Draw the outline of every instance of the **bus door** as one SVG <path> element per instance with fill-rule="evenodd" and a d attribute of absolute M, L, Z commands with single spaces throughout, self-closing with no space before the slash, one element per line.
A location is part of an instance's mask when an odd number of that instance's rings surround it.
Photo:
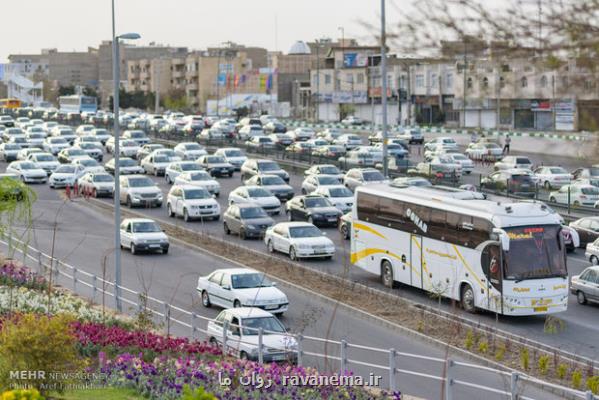
<path fill-rule="evenodd" d="M 499 244 L 491 243 L 485 247 L 481 253 L 481 263 L 482 269 L 485 275 L 483 284 L 486 286 L 487 302 L 486 306 L 489 311 L 502 312 L 502 294 L 503 290 L 502 283 L 502 273 L 503 255 Z"/>
<path fill-rule="evenodd" d="M 423 261 L 422 246 L 422 236 L 418 235 L 410 234 L 410 246 L 411 282 L 412 286 L 419 287 L 424 289 L 423 283 L 424 279 Z"/>

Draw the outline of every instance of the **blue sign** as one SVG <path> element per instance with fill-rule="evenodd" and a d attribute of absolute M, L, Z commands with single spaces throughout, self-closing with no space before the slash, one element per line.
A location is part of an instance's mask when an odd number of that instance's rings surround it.
<path fill-rule="evenodd" d="M 353 67 L 357 66 L 357 53 L 346 53 L 343 55 L 344 61 L 343 63 L 344 67 Z"/>

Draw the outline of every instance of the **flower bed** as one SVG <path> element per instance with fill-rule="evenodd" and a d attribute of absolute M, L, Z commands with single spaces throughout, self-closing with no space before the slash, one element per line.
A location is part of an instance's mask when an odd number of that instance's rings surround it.
<path fill-rule="evenodd" d="M 106 375 L 106 383 L 111 386 L 128 387 L 134 388 L 144 395 L 152 399 L 176 399 L 180 397 L 184 386 L 188 385 L 193 388 L 202 387 L 222 400 L 231 399 L 304 399 L 308 400 L 335 399 L 400 399 L 401 395 L 397 393 L 373 392 L 359 386 L 324 384 L 312 384 L 309 379 L 340 379 L 336 374 L 325 378 L 314 369 L 275 364 L 263 365 L 254 362 L 238 360 L 208 361 L 190 357 L 176 359 L 161 357 L 150 363 L 145 362 L 138 357 L 125 353 L 102 363 L 101 371 Z M 294 380 L 301 382 L 302 379 L 307 380 L 300 385 L 290 384 Z M 231 384 L 222 384 L 226 381 Z"/>
<path fill-rule="evenodd" d="M 0 286 L 17 286 L 37 290 L 42 290 L 47 289 L 47 283 L 44 277 L 32 271 L 27 267 L 16 264 L 14 260 L 5 260 L 2 266 L 0 266 Z"/>

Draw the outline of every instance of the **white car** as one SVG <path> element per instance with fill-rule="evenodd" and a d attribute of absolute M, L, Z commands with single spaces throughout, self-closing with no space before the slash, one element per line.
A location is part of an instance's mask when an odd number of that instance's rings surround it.
<path fill-rule="evenodd" d="M 344 146 L 346 150 L 353 149 L 363 144 L 361 137 L 355 134 L 343 134 L 333 141 L 332 143 L 336 145 Z"/>
<path fill-rule="evenodd" d="M 281 201 L 267 189 L 257 186 L 242 186 L 235 189 L 229 193 L 228 202 L 229 205 L 237 203 L 244 203 L 251 202 L 259 205 L 269 214 L 279 215 L 281 210 Z"/>
<path fill-rule="evenodd" d="M 199 277 L 196 288 L 204 307 L 215 305 L 225 308 L 257 307 L 281 316 L 288 308 L 289 301 L 286 295 L 276 287 L 275 283 L 270 281 L 265 274 L 250 268 L 228 268 L 226 269 L 218 269 L 206 276 Z"/>
<path fill-rule="evenodd" d="M 274 195 L 281 201 L 286 201 L 294 197 L 294 191 L 293 187 L 286 183 L 280 176 L 274 175 L 263 174 L 259 174 L 254 176 L 243 183 L 247 186 L 257 186 L 262 187 L 270 191 Z"/>
<path fill-rule="evenodd" d="M 298 344 L 294 337 L 286 332 L 285 328 L 277 318 L 267 311 L 254 307 L 241 307 L 223 310 L 214 320 L 208 322 L 207 333 L 210 342 L 216 344 L 223 344 L 225 340 L 222 334 L 226 334 L 226 352 L 239 358 L 257 361 L 259 357 L 259 342 L 260 338 L 259 331 L 260 327 L 265 332 L 261 337 L 263 349 L 263 362 L 288 362 L 294 364 L 297 360 Z M 227 327 L 226 332 L 223 327 Z"/>
<path fill-rule="evenodd" d="M 449 153 L 445 155 L 454 162 L 461 165 L 462 169 L 463 174 L 470 174 L 474 169 L 474 162 L 470 159 L 464 155 L 459 153 Z"/>
<path fill-rule="evenodd" d="M 13 137 L 26 139 L 26 132 L 21 129 L 17 127 L 11 127 L 5 129 L 2 135 L 3 141 L 7 142 Z"/>
<path fill-rule="evenodd" d="M 77 136 L 82 136 L 89 135 L 95 128 L 95 126 L 90 124 L 84 124 L 86 125 L 81 125 L 77 128 L 75 132 Z"/>
<path fill-rule="evenodd" d="M 236 171 L 238 171 L 241 169 L 241 165 L 247 160 L 247 157 L 240 148 L 230 147 L 228 148 L 220 148 L 214 152 L 214 155 L 223 157 L 228 163 L 234 166 Z"/>
<path fill-rule="evenodd" d="M 564 168 L 557 166 L 543 166 L 535 169 L 534 172 L 538 180 L 539 184 L 543 185 L 547 191 L 552 188 L 559 188 L 565 185 L 570 184 L 572 178 L 571 174 L 567 172 Z"/>
<path fill-rule="evenodd" d="M 42 149 L 47 152 L 52 153 L 50 154 L 57 155 L 61 151 L 70 147 L 69 143 L 63 138 L 59 137 L 47 137 L 42 145 Z"/>
<path fill-rule="evenodd" d="M 132 254 L 136 254 L 142 251 L 160 251 L 164 254 L 167 254 L 169 249 L 169 241 L 167 236 L 156 222 L 150 219 L 138 218 L 124 219 L 120 226 L 121 248 L 129 248 Z"/>
<path fill-rule="evenodd" d="M 44 151 L 38 148 L 22 148 L 17 154 L 17 160 L 22 161 L 27 160 L 29 156 L 29 155 L 34 154 L 40 153 L 44 153 Z"/>
<path fill-rule="evenodd" d="M 93 136 L 100 141 L 103 145 L 107 143 L 108 139 L 112 137 L 109 132 L 105 129 L 101 128 L 97 128 L 95 129 L 88 134 L 91 136 Z"/>
<path fill-rule="evenodd" d="M 120 196 L 119 200 L 121 203 L 126 203 L 129 208 L 136 206 L 146 206 L 148 207 L 155 206 L 159 208 L 162 206 L 163 196 L 160 189 L 150 178 L 143 176 L 128 175 L 128 176 L 120 176 Z"/>
<path fill-rule="evenodd" d="M 178 176 L 183 173 L 186 173 L 202 171 L 204 170 L 199 164 L 194 161 L 175 161 L 167 165 L 164 175 L 165 175 L 165 179 L 169 184 L 173 184 Z"/>
<path fill-rule="evenodd" d="M 339 137 L 343 135 L 343 131 L 341 129 L 337 128 L 328 128 L 316 135 L 326 140 L 331 144 Z"/>
<path fill-rule="evenodd" d="M 422 162 L 417 165 L 416 169 L 418 173 L 428 176 L 436 176 L 446 178 L 459 178 L 462 174 L 462 165 L 452 159 L 447 155 L 443 155 L 441 156 L 437 156 L 426 162 Z"/>
<path fill-rule="evenodd" d="M 77 158 L 70 163 L 76 166 L 80 166 L 84 173 L 106 173 L 105 168 L 95 160 L 90 158 Z"/>
<path fill-rule="evenodd" d="M 354 195 L 351 190 L 340 184 L 335 186 L 326 186 L 320 187 L 311 194 L 319 195 L 323 196 L 329 199 L 330 202 L 344 214 L 348 212 L 352 209 L 354 202 Z"/>
<path fill-rule="evenodd" d="M 438 147 L 438 146 L 442 146 L 446 148 L 452 148 L 458 150 L 459 150 L 459 148 L 458 144 L 453 138 L 449 137 L 438 137 L 424 144 L 424 150 L 432 150 Z"/>
<path fill-rule="evenodd" d="M 395 143 L 387 143 L 387 149 L 388 155 L 398 158 L 403 158 L 408 156 L 409 152 L 403 145 Z M 373 145 L 373 148 L 382 153 L 383 149 L 383 143 L 377 143 Z"/>
<path fill-rule="evenodd" d="M 140 165 L 144 170 L 146 174 L 151 174 L 157 176 L 161 175 L 165 175 L 166 168 L 172 163 L 171 159 L 166 155 L 159 153 L 154 152 L 140 161 Z"/>
<path fill-rule="evenodd" d="M 120 141 L 119 146 L 119 151 L 121 156 L 125 157 L 129 157 L 133 158 L 136 157 L 140 147 L 136 141 L 132 140 L 124 140 L 124 139 Z M 114 153 L 114 148 L 113 151 Z"/>
<path fill-rule="evenodd" d="M 102 152 L 103 152 L 104 148 L 101 141 L 96 137 L 91 135 L 86 135 L 88 136 L 81 136 L 76 139 L 75 138 L 74 145 L 75 147 L 79 147 L 79 145 L 85 143 L 89 144 L 93 144 L 96 148 Z"/>
<path fill-rule="evenodd" d="M 363 124 L 363 120 L 361 118 L 354 116 L 348 116 L 342 120 L 341 123 L 345 125 L 361 125 Z"/>
<path fill-rule="evenodd" d="M 354 192 L 356 187 L 367 184 L 383 183 L 387 183 L 389 182 L 380 171 L 372 168 L 353 168 L 348 171 L 345 175 L 343 179 L 343 185 Z"/>
<path fill-rule="evenodd" d="M 145 173 L 144 169 L 140 166 L 131 158 L 124 157 L 119 159 L 119 166 L 120 172 L 119 170 L 120 175 L 124 175 L 143 174 Z M 111 174 L 115 174 L 115 160 L 114 158 L 106 162 L 104 166 L 107 172 Z"/>
<path fill-rule="evenodd" d="M 331 259 L 335 253 L 335 244 L 321 232 L 319 228 L 310 223 L 304 222 L 282 222 L 268 228 L 265 234 L 264 241 L 269 252 L 273 253 L 276 251 L 288 254 L 291 260 L 296 261 L 305 258 L 313 258 L 317 257 Z"/>
<path fill-rule="evenodd" d="M 175 146 L 174 149 L 175 154 L 183 160 L 196 160 L 200 157 L 204 155 L 208 154 L 204 147 L 197 143 L 193 142 L 183 142 L 185 143 L 180 143 Z"/>
<path fill-rule="evenodd" d="M 92 142 L 80 142 L 79 144 L 75 144 L 74 148 L 78 148 L 84 151 L 89 157 L 94 159 L 97 161 L 101 162 L 103 159 L 103 151 L 97 147 L 97 144 Z"/>
<path fill-rule="evenodd" d="M 220 195 L 220 186 L 219 182 L 212 177 L 208 172 L 202 170 L 195 172 L 188 172 L 182 173 L 175 178 L 174 183 L 176 185 L 183 185 L 190 186 L 188 185 L 204 188 L 217 197 Z"/>
<path fill-rule="evenodd" d="M 500 161 L 496 162 L 494 166 L 494 170 L 499 171 L 497 170 L 515 169 L 513 168 L 522 169 L 528 169 L 532 170 L 532 163 L 528 157 L 522 156 L 506 156 Z"/>
<path fill-rule="evenodd" d="M 311 139 L 315 137 L 316 133 L 312 128 L 303 127 L 299 127 L 294 130 L 286 133 L 295 141 L 306 141 Z"/>
<path fill-rule="evenodd" d="M 330 164 L 318 164 L 312 166 L 304 172 L 304 176 L 307 177 L 311 175 L 324 175 L 333 176 L 341 180 L 343 179 L 344 175 L 342 171 L 334 165 Z"/>
<path fill-rule="evenodd" d="M 429 160 L 436 156 L 447 154 L 460 154 L 460 150 L 452 146 L 447 146 L 443 144 L 437 144 L 436 146 L 428 149 L 424 151 L 424 159 Z"/>
<path fill-rule="evenodd" d="M 50 136 L 56 137 L 60 137 L 64 139 L 70 144 L 72 145 L 77 136 L 73 130 L 69 127 L 63 126 L 58 126 L 53 129 Z"/>
<path fill-rule="evenodd" d="M 248 140 L 252 138 L 253 137 L 260 136 L 264 136 L 265 134 L 264 130 L 263 130 L 262 126 L 258 125 L 246 125 L 239 129 L 238 134 L 238 138 L 241 140 Z"/>
<path fill-rule="evenodd" d="M 464 152 L 470 158 L 474 160 L 492 160 L 501 159 L 503 154 L 503 150 L 497 143 L 491 142 L 484 142 L 480 143 L 471 143 Z"/>
<path fill-rule="evenodd" d="M 88 172 L 78 179 L 77 182 L 80 192 L 87 192 L 93 197 L 99 197 L 103 196 L 110 197 L 114 197 L 115 183 L 114 178 L 106 172 L 95 173 L 93 172 Z"/>
<path fill-rule="evenodd" d="M 337 177 L 329 175 L 308 175 L 304 180 L 301 185 L 301 194 L 309 194 L 320 188 L 325 187 L 337 186 L 342 185 L 341 181 Z"/>
<path fill-rule="evenodd" d="M 152 153 L 153 151 L 161 149 L 165 149 L 165 145 L 159 144 L 154 143 L 152 144 L 147 144 L 143 146 L 141 146 L 137 153 L 136 158 L 137 160 L 141 160 Z"/>
<path fill-rule="evenodd" d="M 253 136 L 245 142 L 245 146 L 248 148 L 264 150 L 273 149 L 277 146 L 276 145 L 272 138 L 268 136 Z"/>
<path fill-rule="evenodd" d="M 140 130 L 127 130 L 123 133 L 122 137 L 123 139 L 130 140 L 134 141 L 138 146 L 142 146 L 146 144 L 150 143 L 150 139 L 149 139 L 144 131 Z"/>
<path fill-rule="evenodd" d="M 50 175 L 49 180 L 49 187 L 53 189 L 56 188 L 63 188 L 68 186 L 72 187 L 76 183 L 78 178 L 83 175 L 83 171 L 81 166 L 77 166 L 70 164 L 62 164 Z"/>
<path fill-rule="evenodd" d="M 45 132 L 39 128 L 35 128 L 35 127 L 31 129 L 39 129 L 42 131 L 28 131 L 26 135 L 26 139 L 29 147 L 37 147 L 41 148 L 45 139 L 47 136 Z"/>
<path fill-rule="evenodd" d="M 17 144 L 3 143 L 1 144 L 0 145 L 0 157 L 3 161 L 8 162 L 17 160 L 17 156 L 20 150 L 22 149 L 20 145 Z"/>
<path fill-rule="evenodd" d="M 198 137 L 208 141 L 212 140 L 216 140 L 223 139 L 225 136 L 224 132 L 220 128 L 216 126 L 211 126 L 213 127 L 203 129 L 199 135 L 198 136 Z"/>
<path fill-rule="evenodd" d="M 56 157 L 49 153 L 32 153 L 28 156 L 27 160 L 35 163 L 41 168 L 46 171 L 47 175 L 49 175 L 56 170 L 60 164 L 57 160 Z"/>
<path fill-rule="evenodd" d="M 48 178 L 46 171 L 44 170 L 36 164 L 30 161 L 13 161 L 8 165 L 6 169 L 6 173 L 15 175 L 25 183 L 46 183 Z"/>
<path fill-rule="evenodd" d="M 182 216 L 186 223 L 194 219 L 203 219 L 219 220 L 221 211 L 218 202 L 215 200 L 213 195 L 204 188 L 192 185 L 183 185 L 185 186 L 174 185 L 169 192 L 167 198 L 167 212 L 169 217 L 173 217 Z"/>
<path fill-rule="evenodd" d="M 570 200 L 570 205 L 577 206 L 587 206 L 594 207 L 599 200 L 599 188 L 591 185 L 564 185 L 557 191 L 551 192 L 549 195 L 549 201 L 564 204 L 568 204 L 568 197 Z"/>

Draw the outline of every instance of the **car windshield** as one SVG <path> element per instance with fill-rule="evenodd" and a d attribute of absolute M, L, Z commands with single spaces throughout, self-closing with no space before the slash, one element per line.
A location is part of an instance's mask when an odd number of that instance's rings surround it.
<path fill-rule="evenodd" d="M 202 199 L 207 199 L 212 197 L 208 191 L 200 188 L 196 189 L 191 189 L 185 190 L 184 195 L 185 195 L 185 199 L 189 200 Z"/>
<path fill-rule="evenodd" d="M 262 180 L 262 184 L 266 186 L 271 185 L 284 185 L 285 183 L 282 178 L 281 178 L 277 176 L 273 176 L 271 177 L 263 177 Z"/>
<path fill-rule="evenodd" d="M 54 138 L 50 140 L 50 143 L 55 144 L 65 144 L 67 143 L 65 139 L 61 138 Z"/>
<path fill-rule="evenodd" d="M 510 251 L 504 254 L 505 278 L 518 280 L 527 279 L 536 279 L 560 276 L 567 277 L 566 263 L 561 242 L 560 227 L 556 225 L 546 225 L 542 226 L 531 226 L 511 228 L 504 228 L 510 239 Z"/>
<path fill-rule="evenodd" d="M 244 289 L 251 288 L 268 287 L 272 286 L 272 282 L 262 273 L 249 273 L 245 274 L 236 274 L 231 276 L 232 289 Z"/>
<path fill-rule="evenodd" d="M 468 158 L 461 154 L 456 154 L 452 156 L 454 160 L 468 160 Z"/>
<path fill-rule="evenodd" d="M 289 227 L 289 233 L 290 237 L 295 238 L 305 238 L 318 237 L 322 236 L 322 232 L 318 228 L 314 226 L 298 226 L 296 227 Z"/>
<path fill-rule="evenodd" d="M 135 233 L 146 233 L 161 232 L 161 229 L 157 223 L 148 221 L 144 221 L 146 222 L 137 222 L 132 224 L 132 231 Z"/>
<path fill-rule="evenodd" d="M 323 174 L 336 175 L 340 174 L 340 172 L 338 168 L 334 166 L 322 166 L 324 167 L 320 167 L 320 172 Z M 332 147 L 330 147 L 334 150 L 336 148 Z"/>
<path fill-rule="evenodd" d="M 18 150 L 22 148 L 19 145 L 15 144 L 5 144 L 4 147 L 5 150 Z"/>
<path fill-rule="evenodd" d="M 191 181 L 203 181 L 212 180 L 212 177 L 206 172 L 200 172 L 196 173 L 190 174 L 189 179 Z"/>
<path fill-rule="evenodd" d="M 128 167 L 137 166 L 137 165 L 134 160 L 130 159 L 120 159 L 119 162 L 119 166 L 124 167 Z"/>
<path fill-rule="evenodd" d="M 41 154 L 36 156 L 36 161 L 41 162 L 51 161 L 55 161 L 54 157 L 51 155 L 47 155 Z"/>
<path fill-rule="evenodd" d="M 531 176 L 526 174 L 517 174 L 513 175 L 512 174 L 510 181 L 517 184 L 532 184 L 533 182 Z"/>
<path fill-rule="evenodd" d="M 487 143 L 484 145 L 488 148 L 493 149 L 500 148 L 500 146 L 495 143 Z"/>
<path fill-rule="evenodd" d="M 380 181 L 384 180 L 384 177 L 380 172 L 376 171 L 369 171 L 367 172 L 363 172 L 363 177 L 365 181 Z"/>
<path fill-rule="evenodd" d="M 41 133 L 31 133 L 27 136 L 31 139 L 37 139 L 45 137 L 43 133 L 39 134 Z"/>
<path fill-rule="evenodd" d="M 599 167 L 592 167 L 588 169 L 590 170 L 589 171 L 591 176 L 599 176 Z"/>
<path fill-rule="evenodd" d="M 335 185 L 340 184 L 340 182 L 338 178 L 330 176 L 322 176 L 317 178 L 320 185 Z"/>
<path fill-rule="evenodd" d="M 519 157 L 517 158 L 516 159 L 516 163 L 519 164 L 531 164 L 530 160 L 526 158 Z"/>
<path fill-rule="evenodd" d="M 268 216 L 266 212 L 260 207 L 253 207 L 249 208 L 241 208 L 240 211 L 240 215 L 242 219 L 250 219 L 265 218 Z"/>
<path fill-rule="evenodd" d="M 196 171 L 201 170 L 201 166 L 195 163 L 183 163 L 185 164 L 180 164 L 181 170 L 184 171 Z"/>
<path fill-rule="evenodd" d="M 210 156 L 205 158 L 206 162 L 211 163 L 224 163 L 226 162 L 223 157 L 219 156 Z"/>
<path fill-rule="evenodd" d="M 121 142 L 121 146 L 126 147 L 136 147 L 137 145 L 137 143 L 133 141 L 128 140 L 124 140 L 122 141 Z"/>
<path fill-rule="evenodd" d="M 82 165 L 86 167 L 89 167 L 98 166 L 99 164 L 96 160 L 90 159 L 85 159 L 78 162 Z"/>
<path fill-rule="evenodd" d="M 305 198 L 305 204 L 306 208 L 313 208 L 328 207 L 332 206 L 329 200 L 323 197 L 319 197 L 321 198 Z"/>
<path fill-rule="evenodd" d="M 95 175 L 93 179 L 94 182 L 113 182 L 114 180 L 111 175 L 106 174 L 103 174 L 99 175 Z"/>
<path fill-rule="evenodd" d="M 581 187 L 581 192 L 586 195 L 599 195 L 599 188 L 593 187 L 583 187 L 582 189 Z"/>
<path fill-rule="evenodd" d="M 94 135 L 108 135 L 108 131 L 104 129 L 95 129 L 93 132 Z"/>
<path fill-rule="evenodd" d="M 71 174 L 75 172 L 75 167 L 71 165 L 61 165 L 63 166 L 59 166 L 55 171 L 55 173 L 60 173 Z"/>
<path fill-rule="evenodd" d="M 151 187 L 155 186 L 155 185 L 151 179 L 147 178 L 139 177 L 141 178 L 129 179 L 129 186 L 132 187 Z"/>
<path fill-rule="evenodd" d="M 192 144 L 187 144 L 184 146 L 185 150 L 201 150 L 202 148 L 199 144 L 191 143 Z"/>
<path fill-rule="evenodd" d="M 170 161 L 169 157 L 164 155 L 158 155 L 154 156 L 154 162 L 157 163 L 166 163 Z"/>
<path fill-rule="evenodd" d="M 339 198 L 350 197 L 354 196 L 350 189 L 343 187 L 339 187 L 341 188 L 333 188 L 329 189 L 329 191 L 330 197 L 335 198 Z"/>
<path fill-rule="evenodd" d="M 73 135 L 73 131 L 69 129 L 64 129 L 66 130 L 61 130 L 60 133 L 61 136 L 71 136 Z"/>
<path fill-rule="evenodd" d="M 285 333 L 285 329 L 283 325 L 274 317 L 261 317 L 257 318 L 244 318 L 242 324 L 242 336 L 259 335 L 259 328 L 263 328 L 264 334 L 281 333 Z"/>
<path fill-rule="evenodd" d="M 24 162 L 25 163 L 21 163 L 21 168 L 22 170 L 26 170 L 37 169 L 36 165 L 34 163 Z"/>
<path fill-rule="evenodd" d="M 92 143 L 88 143 L 84 142 L 79 144 L 79 147 L 83 149 L 96 149 L 96 146 Z"/>
<path fill-rule="evenodd" d="M 129 136 L 132 138 L 145 138 L 146 136 L 144 132 L 136 131 L 132 131 L 134 132 L 130 132 Z"/>
<path fill-rule="evenodd" d="M 171 157 L 175 157 L 176 155 L 176 153 L 172 150 L 168 149 L 164 149 L 155 154 L 161 154 L 159 155 L 165 156 L 170 158 Z"/>
<path fill-rule="evenodd" d="M 242 157 L 243 155 L 243 153 L 239 150 L 228 150 L 224 152 L 227 157 Z"/>
<path fill-rule="evenodd" d="M 261 188 L 252 188 L 247 190 L 250 198 L 256 198 L 271 197 L 272 195 L 269 191 Z"/>
<path fill-rule="evenodd" d="M 80 149 L 71 149 L 68 151 L 68 155 L 71 156 L 83 156 L 88 154 L 84 151 Z"/>
<path fill-rule="evenodd" d="M 274 162 L 262 162 L 257 164 L 260 171 L 275 171 L 280 170 L 280 168 L 278 164 Z"/>
<path fill-rule="evenodd" d="M 568 174 L 568 173 L 564 168 L 558 167 L 554 167 L 549 169 L 552 174 Z"/>

